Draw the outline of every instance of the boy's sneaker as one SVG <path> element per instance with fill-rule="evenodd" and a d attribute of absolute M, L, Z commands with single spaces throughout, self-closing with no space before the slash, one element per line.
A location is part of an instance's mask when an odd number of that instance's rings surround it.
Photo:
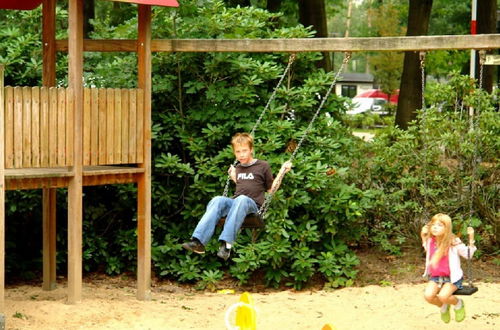
<path fill-rule="evenodd" d="M 194 252 L 198 254 L 204 254 L 205 252 L 205 248 L 203 244 L 198 240 L 193 238 L 191 241 L 183 243 L 182 246 L 185 249 Z"/>
<path fill-rule="evenodd" d="M 455 318 L 456 322 L 460 322 L 464 320 L 465 318 L 465 309 L 464 302 L 461 298 L 461 304 L 462 304 L 461 308 L 457 309 L 455 309 Z"/>
<path fill-rule="evenodd" d="M 230 256 L 231 249 L 226 247 L 226 243 L 224 242 L 222 242 L 219 249 L 217 253 L 217 256 L 225 260 L 226 261 Z"/>
<path fill-rule="evenodd" d="M 449 323 L 450 321 L 450 305 L 448 305 L 445 312 L 441 312 L 440 315 L 441 313 L 441 320 L 445 323 Z"/>

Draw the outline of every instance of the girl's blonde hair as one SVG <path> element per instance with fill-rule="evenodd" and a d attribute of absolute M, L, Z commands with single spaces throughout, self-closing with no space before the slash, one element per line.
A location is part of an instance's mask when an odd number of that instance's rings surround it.
<path fill-rule="evenodd" d="M 452 232 L 452 221 L 450 217 L 446 214 L 438 213 L 432 217 L 428 224 L 429 230 L 434 223 L 439 222 L 443 224 L 445 229 L 443 236 L 436 240 L 437 249 L 433 256 L 431 260 L 432 265 L 436 266 L 440 259 L 444 256 L 448 254 L 448 251 L 452 244 L 456 236 Z"/>
<path fill-rule="evenodd" d="M 231 142 L 233 149 L 234 149 L 236 145 L 247 144 L 251 150 L 252 148 L 253 150 L 253 136 L 248 133 L 237 133 L 232 137 Z"/>

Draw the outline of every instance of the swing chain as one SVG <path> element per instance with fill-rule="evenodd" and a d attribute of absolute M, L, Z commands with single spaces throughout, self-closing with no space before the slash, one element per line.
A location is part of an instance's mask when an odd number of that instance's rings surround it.
<path fill-rule="evenodd" d="M 289 58 L 287 66 L 282 74 L 269 99 L 254 125 L 250 133 L 253 137 L 257 128 L 260 124 L 262 120 L 264 115 L 269 108 L 271 103 L 274 99 L 276 95 L 277 91 L 281 85 L 284 79 L 290 70 L 291 67 L 296 58 L 296 54 L 292 53 Z M 229 189 L 231 178 L 228 174 L 226 181 L 225 188 L 224 186 L 223 196 L 226 197 L 228 196 Z M 231 166 L 235 167 L 238 163 L 236 159 Z"/>
<path fill-rule="evenodd" d="M 345 52 L 344 57 L 342 64 L 339 69 L 336 73 L 333 80 L 328 89 L 315 113 L 310 121 L 294 151 L 293 152 L 288 162 L 293 162 L 298 151 L 307 136 L 312 128 L 313 124 L 317 118 L 333 89 L 340 76 L 344 70 L 345 66 L 349 63 L 352 55 L 350 52 Z M 266 213 L 269 207 L 269 205 L 277 189 L 273 189 L 266 197 L 265 200 L 258 213 L 264 219 Z M 278 187 L 282 180 L 285 174 L 285 172 L 279 173 L 276 179 L 278 184 L 274 186 Z"/>
<path fill-rule="evenodd" d="M 476 130 L 479 120 L 479 110 L 476 115 L 471 119 L 470 124 L 470 130 L 473 139 L 475 137 L 476 142 L 473 141 L 474 148 L 473 151 L 473 155 L 471 161 L 472 162 L 471 167 L 472 172 L 471 177 L 469 205 L 469 226 L 473 225 L 472 224 L 472 218 L 474 213 L 473 209 L 473 200 L 475 196 L 476 185 L 475 184 L 475 180 L 477 172 L 478 150 L 478 139 L 476 135 L 478 130 Z M 479 61 L 480 65 L 479 72 L 479 80 L 478 84 L 481 91 L 483 82 L 483 75 L 486 52 L 482 49 L 479 53 Z"/>
<path fill-rule="evenodd" d="M 472 225 L 472 220 L 474 212 L 474 200 L 476 192 L 476 186 L 475 181 L 477 173 L 478 149 L 478 142 L 476 126 L 478 125 L 480 114 L 478 111 L 476 115 L 470 121 L 470 131 L 473 138 L 476 137 L 476 143 L 473 143 L 474 145 L 473 155 L 471 160 L 472 164 L 471 182 L 470 185 L 469 209 L 468 226 L 471 227 Z M 479 72 L 479 80 L 478 85 L 480 90 L 482 89 L 483 81 L 483 75 L 485 59 L 486 52 L 482 49 L 479 53 L 479 61 L 480 65 Z M 472 271 L 470 253 L 470 247 L 468 247 L 467 270 L 467 277 L 469 281 L 469 286 L 473 287 L 472 280 Z"/>
<path fill-rule="evenodd" d="M 424 151 L 426 152 L 428 151 L 427 146 L 428 144 L 426 140 L 427 138 L 427 134 L 425 134 L 427 121 L 426 120 L 425 90 L 425 66 L 426 52 L 422 51 L 419 54 L 421 74 L 421 100 L 422 104 L 421 108 L 422 112 L 422 125 L 423 130 L 422 141 Z M 424 211 L 424 223 L 429 218 L 428 205 L 428 188 L 427 175 L 423 176 L 424 189 L 423 193 L 424 201 L 424 205 L 423 207 Z M 428 171 L 428 157 L 424 156 L 424 160 L 422 160 L 424 165 L 425 173 L 429 172 Z"/>
<path fill-rule="evenodd" d="M 291 156 L 289 160 L 291 162 L 293 161 L 300 147 L 309 133 L 312 128 L 313 124 L 318 116 L 323 107 L 332 91 L 336 84 L 336 83 L 343 71 L 345 66 L 347 65 L 350 60 L 352 55 L 350 52 L 346 52 L 341 66 L 340 67 L 335 76 L 326 93 L 322 99 L 320 104 L 308 125 L 294 151 Z"/>
<path fill-rule="evenodd" d="M 484 66 L 486 59 L 486 52 L 485 50 L 481 50 L 480 52 L 479 50 L 479 62 L 480 66 L 479 77 L 479 89 L 482 89 L 483 80 L 483 76 Z"/>

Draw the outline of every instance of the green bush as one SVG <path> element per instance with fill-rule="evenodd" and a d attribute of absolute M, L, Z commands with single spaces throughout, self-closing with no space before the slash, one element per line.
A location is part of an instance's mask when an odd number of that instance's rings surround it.
<path fill-rule="evenodd" d="M 352 137 L 350 129 L 342 123 L 343 100 L 332 95 L 296 157 L 293 168 L 274 197 L 266 221 L 266 227 L 256 242 L 252 242 L 250 233 L 242 232 L 237 241 L 231 261 L 223 264 L 215 255 L 218 245 L 215 238 L 207 247 L 207 254 L 202 257 L 184 252 L 179 244 L 189 238 L 209 199 L 223 192 L 228 167 L 234 159 L 229 145 L 230 137 L 237 131 L 249 131 L 263 108 L 288 60 L 288 55 L 276 53 L 158 53 L 153 56 L 153 120 L 152 255 L 154 273 L 158 276 L 190 283 L 198 282 L 198 287 L 213 290 L 226 274 L 242 283 L 261 278 L 270 286 L 288 285 L 300 289 L 318 275 L 332 288 L 352 285 L 358 261 L 353 249 L 368 241 L 392 253 L 398 253 L 405 245 L 415 243 L 425 213 L 446 212 L 453 214 L 458 229 L 463 228 L 468 210 L 469 183 L 479 177 L 473 205 L 475 212 L 473 220 L 484 252 L 498 246 L 498 166 L 498 112 L 493 111 L 494 97 L 476 92 L 464 78 L 453 77 L 450 87 L 437 88 L 427 97 L 443 111 L 429 110 L 423 130 L 416 123 L 404 132 L 389 126 L 373 143 L 368 144 Z M 117 274 L 136 269 L 136 188 L 131 185 L 84 188 L 84 270 Z M 276 173 L 302 135 L 334 76 L 317 69 L 315 65 L 321 53 L 299 54 L 293 68 L 256 133 L 256 158 L 267 159 Z M 261 38 L 312 37 L 312 31 L 303 27 L 280 27 L 280 15 L 251 7 L 226 9 L 221 1 L 210 1 L 201 8 L 195 0 L 185 0 L 179 10 L 155 8 L 154 38 Z M 35 228 L 32 235 L 40 238 L 40 194 L 36 192 L 8 192 L 7 216 L 17 221 L 7 223 L 7 272 L 33 278 L 41 262 L 39 238 L 24 249 L 17 244 L 25 235 L 24 227 Z M 85 59 L 85 84 L 101 87 L 134 87 L 136 83 L 136 58 L 134 54 L 88 53 Z M 123 6 L 120 17 L 110 15 L 111 3 L 98 1 L 93 38 L 135 38 L 137 19 L 131 14 L 136 8 Z M 19 65 L 7 70 L 6 80 L 16 84 L 37 84 L 40 80 L 39 64 L 26 65 L 27 59 L 21 59 Z M 66 269 L 66 194 L 58 194 L 58 268 Z M 471 105 L 481 109 L 480 130 L 469 132 L 463 110 Z M 12 42 L 29 52 L 40 40 L 24 43 L 6 38 L 8 30 L 0 29 L 2 49 L 7 49 Z M 476 145 L 481 162 L 476 176 L 472 174 L 471 162 Z M 24 33 L 21 29 L 14 34 L 18 38 Z M 446 90 L 458 93 L 453 99 Z M 64 77 L 57 84 L 64 85 Z"/>
<path fill-rule="evenodd" d="M 449 213 L 454 221 L 456 232 L 463 234 L 469 221 L 469 214 L 471 205 L 473 213 L 471 221 L 476 230 L 483 252 L 493 252 L 499 241 L 498 222 L 498 201 L 494 196 L 498 196 L 498 149 L 499 119 L 497 97 L 476 89 L 468 77 L 453 76 L 447 84 L 440 84 L 439 88 L 431 87 L 427 98 L 440 107 L 428 105 L 425 115 L 421 111 L 418 118 L 405 132 L 396 128 L 391 128 L 380 134 L 373 143 L 366 145 L 367 152 L 374 156 L 362 160 L 354 173 L 353 181 L 361 188 L 371 190 L 374 196 L 374 205 L 367 213 L 366 225 L 370 228 L 370 240 L 389 252 L 398 253 L 402 246 L 418 243 L 418 234 L 422 225 L 434 214 L 440 212 Z M 469 106 L 474 107 L 480 113 L 474 117 L 475 129 L 470 129 L 468 113 Z M 470 187 L 473 182 L 473 194 Z"/>

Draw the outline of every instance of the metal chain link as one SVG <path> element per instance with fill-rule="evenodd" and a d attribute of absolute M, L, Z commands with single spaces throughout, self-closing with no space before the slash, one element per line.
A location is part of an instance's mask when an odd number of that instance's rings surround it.
<path fill-rule="evenodd" d="M 469 209 L 469 213 L 468 226 L 471 227 L 472 225 L 472 219 L 474 212 L 474 200 L 476 187 L 475 182 L 474 183 L 477 173 L 478 143 L 477 140 L 474 144 L 474 148 L 472 160 L 472 171 L 471 175 L 472 177 L 470 186 Z M 483 82 L 483 77 L 485 57 L 485 50 L 479 52 L 479 63 L 480 61 L 479 80 L 478 84 L 481 91 Z M 468 247 L 467 270 L 467 275 L 469 286 L 471 287 L 473 286 L 472 279 L 472 267 L 471 265 L 472 261 L 470 257 L 470 247 Z M 471 126 L 470 128 L 472 135 L 477 134 L 476 126 L 479 120 L 479 111 L 470 121 Z M 472 114 L 474 115 L 474 111 Z"/>
<path fill-rule="evenodd" d="M 251 136 L 254 136 L 255 131 L 260 124 L 265 114 L 269 108 L 271 103 L 274 99 L 278 90 L 296 58 L 296 54 L 290 54 L 289 59 L 287 66 L 282 74 L 269 99 L 264 108 L 261 112 L 250 133 Z M 224 189 L 223 194 L 224 198 L 228 196 L 229 188 L 231 179 L 230 175 L 228 175 Z M 238 163 L 236 159 L 231 166 L 235 167 Z"/>
<path fill-rule="evenodd" d="M 300 147 L 304 141 L 311 129 L 315 121 L 327 100 L 333 89 L 337 81 L 351 57 L 351 53 L 346 52 L 342 64 L 334 77 L 334 78 L 328 89 L 315 113 L 309 123 L 294 151 L 289 159 L 290 163 L 294 160 L 297 153 Z M 276 188 L 267 195 L 264 202 L 259 211 L 259 214 L 263 219 L 269 207 L 271 201 L 276 191 Z M 286 172 L 281 173 L 281 171 L 276 178 L 277 183 L 281 183 L 282 180 Z M 279 184 L 274 185 L 279 187 Z"/>
<path fill-rule="evenodd" d="M 425 130 L 422 133 L 422 141 L 424 152 L 427 153 L 428 149 L 427 136 L 428 136 L 425 132 L 427 123 L 426 119 L 425 91 L 425 61 L 426 53 L 422 51 L 419 54 L 420 61 L 421 79 L 421 100 L 422 104 L 421 108 L 422 112 L 422 123 L 421 127 Z M 423 161 L 424 167 L 424 173 L 423 177 L 424 183 L 424 193 L 423 195 L 424 199 L 424 203 L 423 207 L 424 211 L 424 222 L 429 221 L 428 198 L 428 184 L 427 177 L 426 173 L 428 172 L 428 158 L 425 154 Z"/>

